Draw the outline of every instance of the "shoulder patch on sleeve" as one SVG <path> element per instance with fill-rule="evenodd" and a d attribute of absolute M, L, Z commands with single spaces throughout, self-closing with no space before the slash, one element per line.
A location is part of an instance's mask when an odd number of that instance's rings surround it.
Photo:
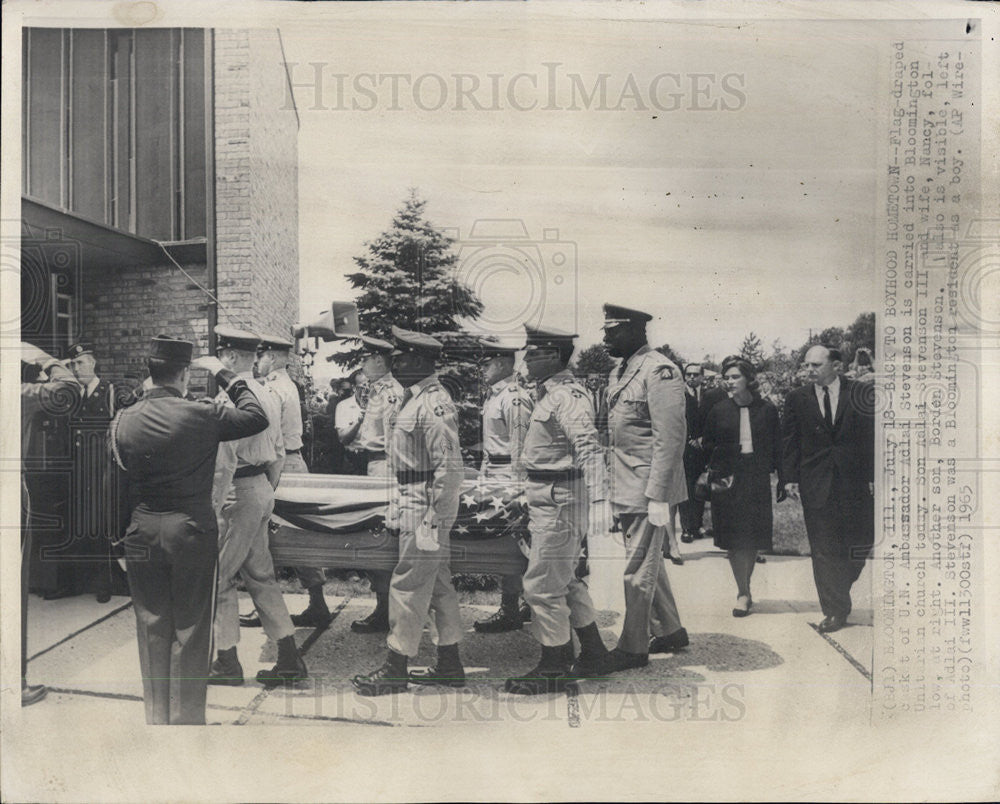
<path fill-rule="evenodd" d="M 673 367 L 669 364 L 659 364 L 653 370 L 654 376 L 660 379 L 671 380 L 676 377 Z"/>

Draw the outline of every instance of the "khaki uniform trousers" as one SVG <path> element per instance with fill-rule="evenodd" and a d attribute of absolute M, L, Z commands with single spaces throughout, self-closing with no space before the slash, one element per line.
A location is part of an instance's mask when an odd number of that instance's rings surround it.
<path fill-rule="evenodd" d="M 399 539 L 399 561 L 392 574 L 389 592 L 389 613 L 390 633 L 387 639 L 389 649 L 412 658 L 417 655 L 425 622 L 431 614 L 437 633 L 437 645 L 456 645 L 463 635 L 457 593 L 452 583 L 450 564 L 450 540 L 447 534 L 441 534 L 437 551 L 424 551 L 417 548 L 415 532 L 401 531 Z"/>
<path fill-rule="evenodd" d="M 222 509 L 219 540 L 219 581 L 215 631 L 216 650 L 230 649 L 238 644 L 240 634 L 236 575 L 242 578 L 268 637 L 276 641 L 295 632 L 277 581 L 268 544 L 268 522 L 274 503 L 273 489 L 264 473 L 250 477 L 234 479 L 231 493 Z"/>
<path fill-rule="evenodd" d="M 664 527 L 653 527 L 645 513 L 628 513 L 619 515 L 622 531 L 625 537 L 626 565 L 624 576 L 625 615 L 618 648 L 631 653 L 646 654 L 648 650 L 650 636 L 667 636 L 681 628 L 681 623 L 664 565 L 662 547 L 666 531 Z"/>
<path fill-rule="evenodd" d="M 301 450 L 293 453 L 286 453 L 282 469 L 282 473 L 300 473 L 304 474 L 309 473 L 308 467 L 301 453 Z"/>
<path fill-rule="evenodd" d="M 525 600 L 532 609 L 534 635 L 542 645 L 551 647 L 565 644 L 571 640 L 571 628 L 581 628 L 595 621 L 596 614 L 587 586 L 575 576 L 575 570 L 588 524 L 587 495 L 582 479 L 572 481 L 542 482 L 528 480 L 526 486 L 531 544 L 527 569 L 523 578 Z"/>

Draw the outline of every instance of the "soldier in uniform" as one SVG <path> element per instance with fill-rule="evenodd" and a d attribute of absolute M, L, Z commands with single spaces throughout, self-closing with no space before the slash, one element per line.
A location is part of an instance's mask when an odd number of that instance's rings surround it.
<path fill-rule="evenodd" d="M 364 354 L 362 370 L 369 383 L 368 400 L 355 438 L 358 448 L 365 453 L 368 477 L 389 477 L 386 437 L 387 419 L 398 411 L 403 395 L 403 388 L 391 372 L 393 345 L 386 341 L 368 336 L 362 336 Z M 369 577 L 376 596 L 376 607 L 369 615 L 352 623 L 351 630 L 358 633 L 387 633 L 389 629 L 389 596 L 392 573 L 380 570 L 369 570 Z"/>
<path fill-rule="evenodd" d="M 484 362 L 482 371 L 487 390 L 482 419 L 483 456 L 480 471 L 481 477 L 487 480 L 500 480 L 522 488 L 525 478 L 522 457 L 523 445 L 533 404 L 531 397 L 516 375 L 514 369 L 516 349 L 483 340 L 479 344 L 479 353 Z M 501 604 L 499 610 L 488 618 L 474 623 L 475 631 L 482 633 L 497 633 L 520 629 L 524 622 L 530 621 L 530 608 L 520 605 L 524 587 L 521 575 L 503 575 L 501 579 Z"/>
<path fill-rule="evenodd" d="M 243 672 L 237 656 L 239 621 L 236 576 L 240 575 L 260 616 L 266 635 L 277 643 L 278 659 L 272 670 L 260 670 L 256 681 L 269 687 L 306 679 L 308 674 L 294 641 L 294 628 L 276 579 L 270 551 L 268 526 L 283 462 L 280 402 L 276 395 L 255 380 L 252 373 L 259 339 L 255 334 L 226 326 L 216 326 L 217 353 L 224 366 L 245 381 L 260 403 L 270 422 L 264 432 L 220 446 L 213 487 L 213 502 L 219 515 L 219 579 L 215 633 L 217 658 L 212 665 L 209 684 L 243 685 Z"/>
<path fill-rule="evenodd" d="M 611 370 L 607 392 L 612 505 L 624 535 L 627 561 L 624 576 L 626 611 L 619 643 L 614 651 L 616 671 L 647 665 L 649 652 L 667 652 L 687 646 L 688 636 L 680 621 L 663 562 L 663 542 L 667 529 L 673 529 L 671 507 L 687 499 L 687 488 L 683 459 L 686 436 L 684 385 L 677 367 L 664 355 L 648 346 L 645 329 L 651 314 L 606 303 L 605 310 L 604 339 L 610 355 L 621 359 L 619 365 Z"/>
<path fill-rule="evenodd" d="M 72 447 L 74 461 L 73 484 L 75 491 L 75 531 L 79 538 L 86 540 L 81 551 L 90 554 L 90 573 L 93 577 L 98 602 L 109 602 L 111 595 L 111 545 L 117 509 L 114 493 L 115 478 L 112 472 L 112 462 L 108 459 L 107 440 L 108 428 L 116 412 L 116 390 L 113 384 L 97 376 L 94 352 L 88 344 L 78 343 L 69 348 L 69 365 L 81 387 L 81 403 L 74 413 L 71 425 Z"/>
<path fill-rule="evenodd" d="M 152 386 L 135 405 L 119 412 L 111 427 L 111 445 L 117 462 L 128 478 L 133 506 L 125 543 L 128 578 L 135 609 L 147 724 L 204 724 L 207 680 L 210 658 L 218 549 L 217 522 L 211 499 L 211 487 L 219 442 L 251 436 L 267 428 L 267 417 L 247 384 L 213 357 L 202 358 L 195 364 L 212 372 L 233 405 L 195 403 L 186 399 L 193 344 L 160 335 L 152 340 L 148 361 Z"/>
<path fill-rule="evenodd" d="M 594 421 L 595 415 L 590 396 L 567 368 L 577 335 L 554 331 L 527 327 L 526 364 L 530 377 L 536 381 L 536 399 L 521 455 L 525 470 L 531 544 L 528 566 L 524 578 L 524 595 L 532 611 L 535 636 L 540 641 L 542 653 L 539 665 L 524 675 L 506 680 L 506 692 L 528 695 L 562 691 L 574 679 L 604 675 L 613 670 L 612 655 L 605 647 L 595 621 L 595 610 L 586 586 L 574 573 L 588 524 L 593 533 L 607 531 L 610 515 L 606 499 L 606 468 Z M 580 640 L 581 654 L 574 664 L 571 626 Z"/>
<path fill-rule="evenodd" d="M 404 390 L 399 411 L 389 417 L 389 464 L 396 481 L 393 491 L 395 507 L 389 518 L 399 527 L 399 559 L 390 584 L 388 654 L 382 666 L 368 674 L 355 676 L 352 681 L 360 694 L 371 696 L 406 690 L 408 680 L 418 684 L 464 686 L 465 677 L 458 646 L 462 631 L 457 594 L 452 583 L 450 567 L 450 531 L 458 512 L 463 466 L 459 445 L 457 410 L 448 392 L 440 383 L 434 369 L 443 344 L 429 336 L 395 327 L 391 328 L 395 346 L 393 371 Z M 427 671 L 407 673 L 408 659 L 416 656 L 428 614 L 433 613 L 438 641 L 436 664 Z"/>
<path fill-rule="evenodd" d="M 21 393 L 21 446 L 22 470 L 26 469 L 31 454 L 39 412 L 44 410 L 51 411 L 69 408 L 75 403 L 79 390 L 73 374 L 58 361 L 32 344 L 21 343 L 22 374 Z M 27 681 L 27 622 L 33 528 L 32 503 L 27 484 L 27 472 L 23 470 L 21 481 L 22 510 L 21 533 L 21 647 L 22 707 L 41 701 L 47 695 L 48 689 L 45 685 L 29 685 Z M 48 372 L 47 377 L 41 382 L 43 372 Z"/>
<path fill-rule="evenodd" d="M 299 393 L 287 370 L 290 350 L 293 346 L 292 342 L 281 337 L 265 335 L 261 340 L 257 358 L 257 372 L 263 384 L 276 395 L 280 403 L 280 425 L 285 458 L 281 471 L 282 476 L 291 473 L 305 474 L 310 472 L 302 454 L 303 438 L 303 426 Z M 326 578 L 323 568 L 309 567 L 295 567 L 300 582 L 309 595 L 309 603 L 303 612 L 291 615 L 292 622 L 295 627 L 323 627 L 329 624 L 332 617 L 323 593 Z M 250 615 L 240 617 L 240 625 L 244 627 L 261 627 L 261 619 L 255 611 Z"/>

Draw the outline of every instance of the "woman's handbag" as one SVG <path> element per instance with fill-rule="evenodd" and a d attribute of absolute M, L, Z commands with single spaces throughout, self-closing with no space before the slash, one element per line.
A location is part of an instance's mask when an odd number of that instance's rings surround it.
<path fill-rule="evenodd" d="M 696 500 L 707 502 L 725 497 L 732 490 L 734 483 L 734 474 L 721 475 L 713 470 L 709 469 L 702 473 L 696 481 L 695 496 Z"/>

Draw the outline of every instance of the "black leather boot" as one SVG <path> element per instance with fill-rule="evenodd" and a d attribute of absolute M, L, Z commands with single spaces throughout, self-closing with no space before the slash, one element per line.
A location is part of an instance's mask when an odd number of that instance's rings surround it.
<path fill-rule="evenodd" d="M 244 684 L 243 669 L 238 659 L 236 646 L 228 649 L 218 651 L 216 660 L 212 663 L 208 681 L 209 685 L 240 686 Z"/>
<path fill-rule="evenodd" d="M 300 613 L 290 616 L 294 627 L 310 627 L 319 628 L 326 627 L 330 622 L 332 617 L 323 594 L 323 584 L 318 584 L 308 589 L 310 601 L 306 609 Z"/>
<path fill-rule="evenodd" d="M 474 629 L 480 633 L 496 633 L 507 632 L 522 629 L 523 620 L 519 607 L 519 596 L 515 594 L 502 594 L 500 609 L 489 617 L 474 623 Z"/>
<path fill-rule="evenodd" d="M 294 636 L 290 635 L 277 641 L 278 653 L 278 660 L 274 667 L 269 670 L 262 670 L 257 673 L 256 681 L 267 687 L 273 687 L 285 684 L 292 684 L 305 680 L 308 676 L 308 672 L 295 643 Z"/>
<path fill-rule="evenodd" d="M 354 676 L 351 680 L 359 695 L 371 697 L 406 691 L 408 679 L 407 670 L 407 657 L 390 649 L 382 666 L 368 674 Z"/>
<path fill-rule="evenodd" d="M 416 684 L 435 686 L 460 687 L 465 686 L 465 675 L 457 644 L 451 645 L 439 645 L 437 649 L 437 661 L 435 665 L 425 670 L 413 671 L 409 673 L 409 681 Z"/>
<path fill-rule="evenodd" d="M 579 656 L 573 664 L 571 673 L 574 678 L 599 678 L 606 677 L 615 671 L 615 664 L 614 657 L 604 644 L 595 621 L 584 628 L 575 629 L 581 645 L 581 651 Z"/>
<path fill-rule="evenodd" d="M 377 593 L 377 602 L 375 610 L 365 618 L 352 622 L 351 631 L 358 633 L 389 633 L 389 594 Z"/>
<path fill-rule="evenodd" d="M 552 647 L 542 645 L 540 662 L 535 668 L 521 676 L 507 679 L 504 688 L 506 692 L 521 695 L 535 695 L 563 691 L 576 680 L 571 675 L 567 659 L 571 654 L 571 644 L 568 651 L 566 644 Z"/>

